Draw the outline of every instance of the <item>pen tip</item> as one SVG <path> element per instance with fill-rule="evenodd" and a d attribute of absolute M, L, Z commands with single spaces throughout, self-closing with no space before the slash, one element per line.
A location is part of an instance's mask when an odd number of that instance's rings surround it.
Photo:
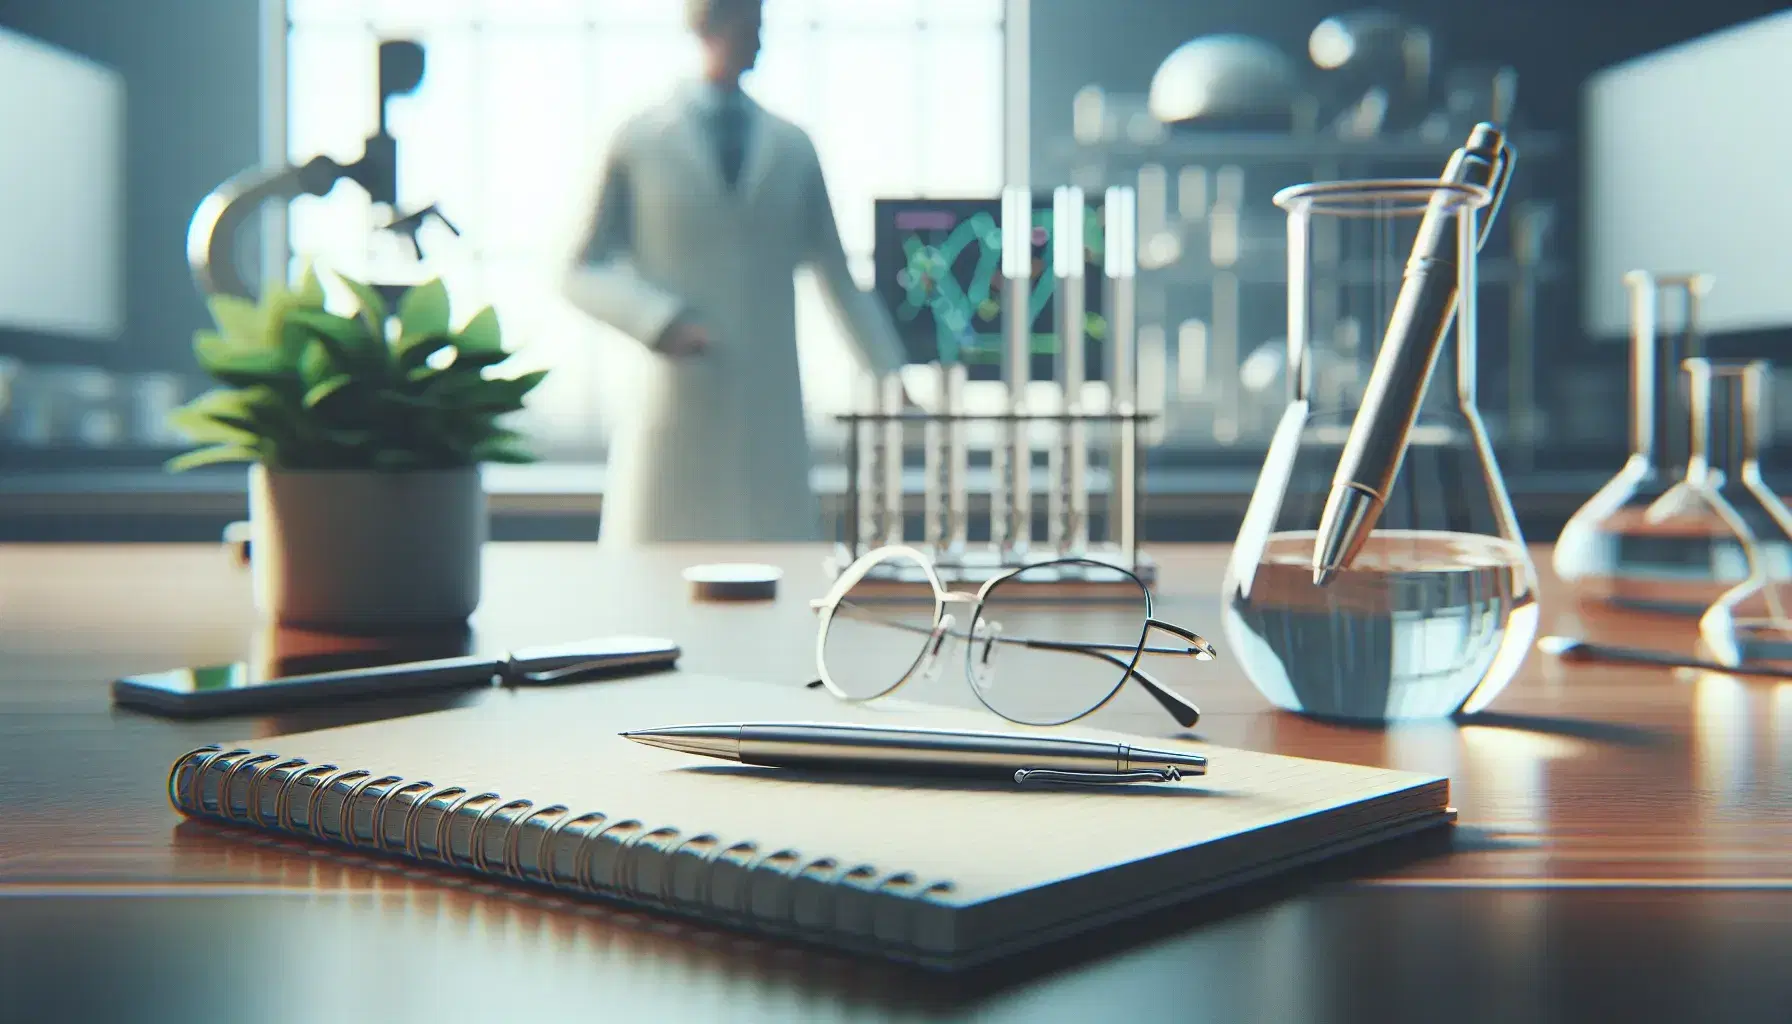
<path fill-rule="evenodd" d="M 1348 568 L 1372 532 L 1382 503 L 1377 495 L 1359 485 L 1334 485 L 1329 495 L 1320 520 L 1312 558 L 1313 581 L 1315 586 L 1325 587 L 1339 569 Z"/>

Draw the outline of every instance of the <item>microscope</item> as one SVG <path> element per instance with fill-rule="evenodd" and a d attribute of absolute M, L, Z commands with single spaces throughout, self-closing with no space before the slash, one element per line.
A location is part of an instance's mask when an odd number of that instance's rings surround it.
<path fill-rule="evenodd" d="M 379 122 L 377 132 L 366 140 L 362 157 L 347 166 L 321 154 L 300 165 L 249 168 L 221 184 L 198 205 L 188 230 L 187 259 L 196 285 L 203 295 L 229 294 L 253 300 L 253 291 L 242 278 L 236 260 L 236 234 L 242 223 L 269 201 L 288 201 L 302 194 L 324 197 L 345 179 L 362 187 L 373 201 L 394 209 L 397 204 L 397 140 L 388 132 L 387 105 L 390 97 L 412 93 L 421 83 L 425 66 L 424 48 L 418 42 L 392 39 L 379 44 Z M 382 228 L 407 238 L 420 261 L 423 255 L 417 234 L 432 216 L 458 236 L 461 232 L 432 204 L 397 218 Z M 372 285 L 388 303 L 394 303 L 406 285 Z"/>

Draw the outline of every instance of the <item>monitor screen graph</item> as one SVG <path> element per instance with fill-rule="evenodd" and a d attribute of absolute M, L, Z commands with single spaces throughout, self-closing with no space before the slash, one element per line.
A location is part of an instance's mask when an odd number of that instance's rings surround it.
<path fill-rule="evenodd" d="M 992 199 L 881 199 L 876 203 L 874 252 L 876 291 L 892 316 L 911 363 L 964 363 L 971 379 L 1000 379 L 1007 351 L 1002 316 L 1003 299 L 1001 202 Z M 1029 374 L 1035 380 L 1056 376 L 1059 341 L 1056 332 L 1056 276 L 1051 273 L 1052 209 L 1048 198 L 1033 205 L 1030 243 L 1032 272 L 1027 301 L 1032 356 Z M 1106 325 L 1103 309 L 1103 211 L 1092 203 L 1085 211 L 1085 372 L 1088 380 L 1104 379 Z"/>

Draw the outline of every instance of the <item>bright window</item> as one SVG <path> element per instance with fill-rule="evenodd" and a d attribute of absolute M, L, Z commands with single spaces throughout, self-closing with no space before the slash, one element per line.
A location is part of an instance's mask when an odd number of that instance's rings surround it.
<path fill-rule="evenodd" d="M 603 152 L 618 125 L 695 70 L 696 47 L 683 26 L 683 0 L 288 0 L 288 138 L 294 161 L 323 153 L 351 162 L 378 125 L 376 47 L 381 38 L 415 38 L 426 46 L 427 72 L 417 93 L 391 101 L 388 124 L 400 147 L 399 206 L 406 213 L 435 202 L 464 234 L 457 238 L 439 226 L 423 231 L 424 264 L 398 239 L 374 229 L 392 218 L 352 185 L 292 203 L 288 237 L 296 267 L 304 261 L 387 282 L 444 276 L 462 314 L 493 303 L 524 361 L 556 370 L 537 391 L 525 425 L 544 454 L 572 459 L 597 455 L 609 417 L 627 415 L 628 384 L 640 346 L 586 320 L 555 294 L 562 272 L 586 229 Z M 820 153 L 847 252 L 862 287 L 871 286 L 872 202 L 879 196 L 994 196 L 1002 184 L 1002 0 L 767 0 L 764 50 L 746 88 L 764 105 L 808 129 Z M 798 281 L 798 333 L 812 423 L 846 407 L 856 380 L 847 348 L 812 283 Z"/>

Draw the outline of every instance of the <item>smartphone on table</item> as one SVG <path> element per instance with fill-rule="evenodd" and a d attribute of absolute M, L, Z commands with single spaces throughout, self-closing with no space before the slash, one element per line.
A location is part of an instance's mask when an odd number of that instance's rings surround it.
<path fill-rule="evenodd" d="M 307 704 L 497 685 L 551 685 L 673 669 L 682 651 L 674 641 L 653 637 L 611 636 L 552 646 L 521 649 L 507 654 L 473 654 L 417 660 L 390 649 L 330 653 L 307 656 L 308 666 L 287 659 L 270 672 L 244 662 L 182 668 L 127 676 L 112 683 L 113 703 L 175 717 L 199 717 L 274 712 Z"/>

